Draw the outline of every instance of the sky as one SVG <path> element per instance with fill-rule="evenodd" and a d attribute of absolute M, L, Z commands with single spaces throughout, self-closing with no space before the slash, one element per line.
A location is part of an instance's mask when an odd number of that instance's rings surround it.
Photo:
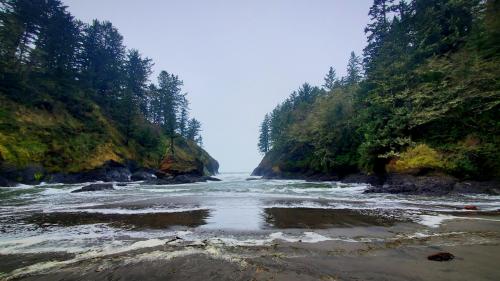
<path fill-rule="evenodd" d="M 292 92 L 305 82 L 320 86 L 330 66 L 334 67 L 339 75 L 344 75 L 350 51 L 361 53 L 367 39 L 363 31 L 369 19 L 367 13 L 373 0 L 251 0 L 245 1 L 215 0 L 62 0 L 76 18 L 88 23 L 95 19 L 111 21 L 123 36 L 126 47 L 136 49 L 154 61 L 152 80 L 154 82 L 161 69 L 176 74 L 184 81 L 183 91 L 187 92 L 190 101 L 191 115 L 202 122 L 204 148 L 220 162 L 220 172 L 251 172 L 263 158 L 256 148 L 260 124 L 265 114 L 269 112 Z"/>

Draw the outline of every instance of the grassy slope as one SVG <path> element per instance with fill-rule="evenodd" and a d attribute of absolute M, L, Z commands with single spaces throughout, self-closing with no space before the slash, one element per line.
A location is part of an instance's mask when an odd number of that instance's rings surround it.
<path fill-rule="evenodd" d="M 148 128 L 142 136 L 145 140 L 141 145 L 135 141 L 130 141 L 127 145 L 123 135 L 110 120 L 103 114 L 98 106 L 91 103 L 85 112 L 79 115 L 70 113 L 65 104 L 52 100 L 47 108 L 27 107 L 0 95 L 0 161 L 6 164 L 20 168 L 35 164 L 41 165 L 49 172 L 75 172 L 92 169 L 100 166 L 108 160 L 123 162 L 127 160 L 133 160 L 143 167 L 158 168 L 169 145 L 169 139 L 154 128 Z M 176 142 L 176 151 L 182 157 L 190 158 L 199 157 L 202 162 L 207 165 L 214 161 L 206 152 L 195 144 L 184 140 Z M 150 125 L 144 122 L 145 128 Z"/>

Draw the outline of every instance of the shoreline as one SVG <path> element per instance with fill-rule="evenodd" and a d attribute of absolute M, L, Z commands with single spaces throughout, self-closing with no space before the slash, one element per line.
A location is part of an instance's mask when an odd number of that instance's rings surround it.
<path fill-rule="evenodd" d="M 376 229 L 364 228 L 365 232 L 383 238 L 357 242 L 334 240 L 312 242 L 286 241 L 278 238 L 262 245 L 249 246 L 227 244 L 216 239 L 197 241 L 189 241 L 175 238 L 157 245 L 102 255 L 72 254 L 54 252 L 31 255 L 29 260 L 25 254 L 0 255 L 1 271 L 5 273 L 0 278 L 7 280 L 102 280 L 117 279 L 140 280 L 294 280 L 401 280 L 417 279 L 428 280 L 434 279 L 447 280 L 496 280 L 500 275 L 496 262 L 500 257 L 500 235 L 498 231 L 498 223 L 478 220 L 452 220 L 444 223 L 427 234 L 414 234 L 403 225 L 394 229 L 385 228 L 382 233 Z M 439 252 L 451 252 L 455 258 L 450 261 L 443 262 L 429 261 L 426 257 Z M 470 229 L 463 233 L 464 228 Z"/>
<path fill-rule="evenodd" d="M 51 184 L 89 184 L 99 182 L 110 183 L 114 182 L 123 184 L 142 181 L 152 185 L 164 185 L 214 181 L 220 180 L 213 177 L 218 172 L 210 172 L 203 174 L 194 172 L 190 173 L 166 174 L 158 169 L 143 167 L 139 167 L 134 163 L 126 163 L 124 164 L 113 161 L 109 161 L 100 167 L 90 170 L 72 173 L 64 173 L 60 172 L 52 173 L 47 173 L 43 167 L 39 166 L 32 166 L 22 169 L 12 168 L 14 167 L 7 168 L 0 166 L 0 187 L 15 187 L 20 184 L 37 185 L 42 183 Z"/>
<path fill-rule="evenodd" d="M 309 183 L 301 181 L 246 181 L 246 175 L 242 174 L 235 178 L 220 177 L 225 180 L 218 183 L 195 184 L 182 187 L 139 185 L 116 186 L 116 191 L 105 190 L 95 193 L 71 193 L 76 186 L 49 186 L 45 188 L 33 187 L 7 191 L 2 207 L 0 250 L 0 280 L 237 280 L 406 280 L 410 279 L 495 280 L 500 273 L 494 263 L 500 256 L 500 207 L 498 197 L 477 195 L 468 196 L 454 195 L 444 198 L 374 194 L 364 194 L 365 185 L 329 183 Z M 453 256 L 453 260 L 443 262 L 429 261 L 428 257 L 445 251 Z M 465 205 L 477 205 L 477 210 L 465 209 Z"/>

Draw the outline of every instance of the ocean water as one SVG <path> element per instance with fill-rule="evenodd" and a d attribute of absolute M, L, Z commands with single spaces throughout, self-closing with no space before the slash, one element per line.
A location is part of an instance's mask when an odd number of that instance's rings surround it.
<path fill-rule="evenodd" d="M 366 184 L 347 184 L 339 182 L 307 182 L 299 180 L 247 180 L 249 173 L 225 173 L 217 176 L 223 181 L 177 185 L 153 186 L 136 182 L 121 186 L 115 185 L 115 190 L 92 192 L 70 193 L 86 184 L 22 186 L 11 188 L 0 188 L 0 255 L 12 254 L 58 252 L 74 253 L 85 258 L 162 245 L 177 240 L 198 242 L 207 240 L 227 245 L 256 246 L 270 244 L 277 240 L 310 243 L 332 240 L 359 242 L 383 240 L 387 229 L 396 232 L 400 231 L 409 237 L 417 237 L 437 235 L 442 224 L 455 220 L 485 220 L 500 224 L 497 213 L 500 208 L 500 196 L 476 195 L 458 195 L 438 197 L 409 195 L 377 194 L 364 194 Z M 476 205 L 480 211 L 474 212 L 463 210 L 464 205 Z"/>

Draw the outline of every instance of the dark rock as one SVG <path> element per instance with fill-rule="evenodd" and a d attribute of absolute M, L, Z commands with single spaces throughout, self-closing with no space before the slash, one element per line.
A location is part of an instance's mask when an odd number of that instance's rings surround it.
<path fill-rule="evenodd" d="M 354 174 L 350 174 L 346 176 L 341 179 L 341 182 L 346 183 L 364 183 L 374 185 L 374 186 L 383 184 L 384 180 L 383 176 L 377 175 L 369 175 L 362 173 L 356 173 Z"/>
<path fill-rule="evenodd" d="M 108 182 L 116 181 L 119 182 L 126 182 L 130 181 L 131 174 L 129 168 L 122 164 L 114 161 L 107 161 L 104 165 L 98 168 L 91 170 L 81 172 L 77 173 L 56 173 L 46 178 L 49 183 L 64 183 L 71 184 L 85 182 L 101 181 Z"/>
<path fill-rule="evenodd" d="M 252 181 L 259 180 L 262 178 L 247 178 L 246 181 Z"/>
<path fill-rule="evenodd" d="M 85 186 L 80 189 L 76 190 L 73 190 L 71 193 L 85 192 L 94 191 L 110 190 L 114 190 L 113 185 L 111 184 L 92 184 Z"/>
<path fill-rule="evenodd" d="M 493 195 L 500 195 L 500 182 L 495 180 L 490 181 L 469 181 L 457 182 L 454 187 L 453 192 L 456 193 L 481 193 Z"/>
<path fill-rule="evenodd" d="M 467 205 L 463 207 L 465 208 L 463 209 L 468 210 L 478 210 L 478 207 L 473 205 Z"/>
<path fill-rule="evenodd" d="M 127 186 L 127 184 L 125 183 L 118 183 L 117 186 L 122 186 L 120 187 Z"/>
<path fill-rule="evenodd" d="M 454 259 L 454 255 L 450 253 L 446 252 L 441 252 L 427 256 L 428 260 L 437 261 L 449 261 L 453 259 Z"/>
<path fill-rule="evenodd" d="M 200 178 L 200 181 L 214 181 L 219 182 L 217 181 L 221 181 L 223 180 L 214 177 L 208 176 L 204 176 Z"/>
<path fill-rule="evenodd" d="M 375 181 L 369 182 L 372 186 L 364 192 L 367 193 L 397 193 L 414 194 L 437 195 L 445 195 L 451 193 L 456 193 L 460 194 L 469 193 L 481 193 L 495 195 L 500 195 L 500 185 L 498 181 L 488 181 L 484 182 L 472 181 L 467 181 L 461 182 L 457 179 L 448 175 L 440 174 L 422 176 L 418 176 L 407 174 L 388 174 L 383 181 L 381 177 L 378 182 Z"/>
<path fill-rule="evenodd" d="M 174 177 L 175 184 L 176 183 L 182 184 L 185 183 L 193 183 L 198 182 L 201 177 L 200 177 L 189 175 L 185 174 L 187 175 L 178 175 Z"/>
<path fill-rule="evenodd" d="M 146 180 L 144 183 L 146 184 L 155 185 L 160 185 L 181 184 L 194 183 L 198 182 L 215 181 L 220 181 L 222 180 L 209 176 L 199 176 L 195 175 L 186 174 L 182 175 L 172 176 L 167 175 L 163 175 L 160 177 L 153 179 Z"/>
<path fill-rule="evenodd" d="M 140 181 L 151 180 L 157 178 L 156 174 L 155 176 L 155 171 L 152 171 L 141 170 L 134 172 L 130 177 L 132 181 Z"/>
<path fill-rule="evenodd" d="M 365 193 L 395 193 L 416 194 L 439 195 L 444 195 L 450 193 L 454 187 L 458 180 L 450 176 L 443 175 L 425 176 L 416 176 L 405 174 L 392 174 L 387 176 L 385 182 L 381 185 L 375 185 L 366 190 Z"/>
<path fill-rule="evenodd" d="M 0 166 L 0 173 L 5 180 L 4 184 L 8 184 L 12 185 L 16 182 L 33 185 L 34 184 L 38 184 L 44 179 L 46 172 L 42 166 L 34 164 L 35 165 L 29 165 L 23 168 L 17 168 L 13 166 L 2 163 Z"/>
<path fill-rule="evenodd" d="M 16 183 L 12 181 L 0 176 L 0 187 L 13 187 L 17 184 Z"/>
<path fill-rule="evenodd" d="M 167 178 L 169 177 L 163 177 L 161 178 L 157 178 L 144 181 L 143 185 L 144 184 L 149 185 L 166 185 L 175 184 L 175 182 L 173 179 L 173 177 Z"/>
<path fill-rule="evenodd" d="M 331 181 L 337 181 L 341 178 L 339 176 L 335 175 L 316 174 L 311 174 L 313 175 L 308 175 L 304 176 L 304 179 L 307 181 L 312 182 Z"/>

